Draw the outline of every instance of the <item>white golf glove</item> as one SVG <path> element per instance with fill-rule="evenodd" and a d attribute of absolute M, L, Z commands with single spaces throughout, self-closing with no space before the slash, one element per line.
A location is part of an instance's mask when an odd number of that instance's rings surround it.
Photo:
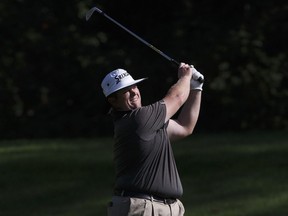
<path fill-rule="evenodd" d="M 190 82 L 190 90 L 198 90 L 202 91 L 203 89 L 203 81 L 202 83 L 198 81 L 199 78 L 203 80 L 204 80 L 204 76 L 199 72 L 195 69 L 193 65 L 191 65 L 193 74 L 192 73 L 192 78 Z"/>

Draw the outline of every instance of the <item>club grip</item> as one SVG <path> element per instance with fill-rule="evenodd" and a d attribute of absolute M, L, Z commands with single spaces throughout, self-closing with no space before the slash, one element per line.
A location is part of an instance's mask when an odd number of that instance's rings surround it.
<path fill-rule="evenodd" d="M 194 72 L 192 76 L 192 80 L 193 79 L 201 83 L 205 82 L 204 81 L 204 76 L 200 73 L 197 71 L 198 72 Z"/>

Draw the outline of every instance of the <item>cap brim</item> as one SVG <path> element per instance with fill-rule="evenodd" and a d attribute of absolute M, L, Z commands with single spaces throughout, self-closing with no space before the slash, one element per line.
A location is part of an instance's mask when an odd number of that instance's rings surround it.
<path fill-rule="evenodd" d="M 141 82 L 149 78 L 142 78 L 140 79 L 135 80 L 127 85 L 123 86 L 120 87 L 116 89 L 108 95 L 105 97 L 107 97 L 112 94 L 120 90 L 136 84 Z"/>

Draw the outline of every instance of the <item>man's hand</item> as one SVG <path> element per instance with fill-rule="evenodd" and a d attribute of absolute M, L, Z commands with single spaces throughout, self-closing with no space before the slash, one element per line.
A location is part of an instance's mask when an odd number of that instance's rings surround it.
<path fill-rule="evenodd" d="M 183 63 L 181 63 L 178 69 L 178 77 L 179 79 L 186 76 L 193 78 L 192 77 L 193 72 L 191 66 L 187 64 Z"/>
<path fill-rule="evenodd" d="M 190 83 L 190 90 L 198 90 L 202 91 L 203 89 L 203 83 L 201 83 L 198 81 L 196 81 L 200 78 L 198 77 L 202 77 L 203 80 L 204 78 L 205 77 L 192 66 L 192 74 L 193 72 L 192 77 Z"/>

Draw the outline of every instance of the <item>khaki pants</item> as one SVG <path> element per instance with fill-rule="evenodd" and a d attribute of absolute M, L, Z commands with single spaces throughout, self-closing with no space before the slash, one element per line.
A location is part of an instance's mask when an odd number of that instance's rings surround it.
<path fill-rule="evenodd" d="M 175 203 L 171 204 L 165 204 L 149 200 L 136 198 L 124 197 L 118 196 L 114 196 L 113 195 L 112 200 L 109 204 L 108 209 L 108 216 L 183 216 L 185 211 L 184 207 L 180 200 L 177 200 Z"/>

